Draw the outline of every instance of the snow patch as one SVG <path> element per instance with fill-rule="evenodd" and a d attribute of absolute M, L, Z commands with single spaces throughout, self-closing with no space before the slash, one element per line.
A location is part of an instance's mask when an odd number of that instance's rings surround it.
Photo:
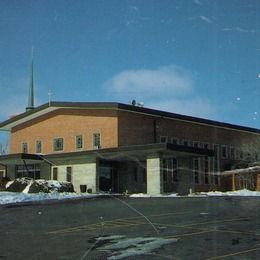
<path fill-rule="evenodd" d="M 48 193 L 28 194 L 23 192 L 20 193 L 16 192 L 0 192 L 0 205 L 17 203 L 30 202 L 40 201 L 51 200 L 62 200 L 67 199 L 86 198 L 90 198 L 98 196 L 99 195 L 93 194 L 87 194 L 67 193 L 60 193 L 56 192 Z"/>
<path fill-rule="evenodd" d="M 199 195 L 214 196 L 260 196 L 260 191 L 251 191 L 246 189 L 242 189 L 242 190 L 233 191 L 223 192 L 218 191 L 204 192 L 199 193 Z"/>
<path fill-rule="evenodd" d="M 108 241 L 109 245 L 103 245 L 100 249 L 109 251 L 110 253 L 113 252 L 113 255 L 108 257 L 107 259 L 115 260 L 120 259 L 122 259 L 128 257 L 134 257 L 138 255 L 141 255 L 150 253 L 154 250 L 158 249 L 163 246 L 169 244 L 179 241 L 175 238 L 171 239 L 167 239 L 158 237 L 145 237 L 127 238 L 124 236 L 122 236 L 118 235 L 120 236 L 100 237 L 95 239 L 99 241 L 101 240 L 106 241 Z"/>
<path fill-rule="evenodd" d="M 7 182 L 5 187 L 7 188 L 12 184 L 13 184 L 14 181 L 10 181 L 8 182 Z"/>
<path fill-rule="evenodd" d="M 30 181 L 30 182 L 22 192 L 25 193 L 29 193 L 29 190 L 32 184 L 33 184 L 33 180 Z"/>
<path fill-rule="evenodd" d="M 152 195 L 141 193 L 136 193 L 138 194 L 133 194 L 128 197 L 135 198 L 152 198 L 157 197 L 155 198 L 165 197 L 163 198 L 167 197 L 165 198 L 170 197 L 178 197 L 178 194 L 174 193 L 172 194 L 162 195 L 164 194 Z"/>

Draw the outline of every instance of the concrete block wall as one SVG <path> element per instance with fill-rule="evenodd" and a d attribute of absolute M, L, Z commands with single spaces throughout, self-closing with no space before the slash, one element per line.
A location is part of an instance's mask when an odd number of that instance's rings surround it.
<path fill-rule="evenodd" d="M 52 171 L 53 173 L 53 168 L 57 168 L 58 170 L 58 181 L 67 181 L 66 176 L 67 178 L 67 167 L 72 167 L 72 173 L 71 180 L 73 185 L 76 192 L 80 192 L 80 185 L 87 185 L 87 189 L 91 189 L 94 194 L 98 191 L 97 173 L 97 169 L 95 161 L 90 163 L 82 164 L 65 165 L 61 165 L 52 167 Z M 52 177 L 53 179 L 53 174 Z"/>

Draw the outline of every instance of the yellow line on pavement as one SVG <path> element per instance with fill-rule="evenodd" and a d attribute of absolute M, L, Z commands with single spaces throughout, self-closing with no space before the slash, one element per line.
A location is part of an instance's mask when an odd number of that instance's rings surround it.
<path fill-rule="evenodd" d="M 198 235 L 206 233 L 214 232 L 214 230 L 206 230 L 202 231 L 189 233 L 186 233 L 178 235 L 177 235 L 162 237 L 166 239 L 177 238 L 183 237 L 190 236 Z"/>
<path fill-rule="evenodd" d="M 102 227 L 108 227 L 106 226 L 111 225 L 110 223 L 120 222 L 131 223 L 129 224 L 133 225 L 133 222 L 130 220 L 135 220 L 133 219 L 139 220 L 143 220 L 143 217 L 141 216 L 134 216 L 136 217 L 120 218 L 116 219 L 107 221 L 101 221 L 98 223 L 94 223 L 92 224 L 79 226 L 73 227 L 47 232 L 47 234 L 58 234 L 76 232 L 82 230 L 88 230 L 91 228 L 92 231 L 93 229 L 94 226 L 97 230 L 98 229 Z M 181 215 L 189 213 L 195 213 L 191 211 L 185 211 L 183 212 L 172 212 L 161 214 L 157 214 L 146 216 L 149 218 L 154 217 L 158 217 L 176 215 Z M 147 222 L 141 222 L 138 224 L 150 224 Z M 138 225 L 136 224 L 138 223 L 134 222 L 134 225 Z"/>
<path fill-rule="evenodd" d="M 180 225 L 183 227 L 187 227 L 199 225 L 210 224 L 223 223 L 228 222 L 232 222 L 244 220 L 249 220 L 252 218 L 235 218 L 233 219 L 229 219 L 214 221 L 201 222 L 195 223 L 196 222 L 184 225 Z"/>
<path fill-rule="evenodd" d="M 253 248 L 248 250 L 240 251 L 233 253 L 228 254 L 214 257 L 210 258 L 208 258 L 205 260 L 210 260 L 221 259 L 234 256 L 242 254 L 250 253 L 251 252 L 260 250 L 260 247 L 256 247 L 258 248 Z"/>
<path fill-rule="evenodd" d="M 215 229 L 215 231 L 219 232 L 228 233 L 243 234 L 247 235 L 260 236 L 260 234 L 258 234 L 252 231 L 243 231 L 231 230 L 227 230 Z"/>

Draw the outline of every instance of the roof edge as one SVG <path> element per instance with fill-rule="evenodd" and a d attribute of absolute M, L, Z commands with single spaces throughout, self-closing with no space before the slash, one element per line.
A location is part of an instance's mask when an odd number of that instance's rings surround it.
<path fill-rule="evenodd" d="M 248 132 L 253 133 L 260 134 L 260 129 L 244 126 L 233 124 L 207 119 L 185 115 L 178 114 L 170 112 L 159 110 L 143 107 L 135 106 L 127 104 L 114 102 L 75 102 L 51 101 L 35 108 L 8 119 L 0 123 L 0 130 L 4 131 L 5 130 L 9 132 L 15 122 L 20 121 L 27 117 L 35 118 L 41 112 L 47 109 L 47 113 L 56 109 L 63 108 L 85 108 L 89 107 L 96 108 L 104 108 L 119 109 L 128 111 L 132 112 L 145 114 L 157 117 L 168 118 L 183 121 L 212 126 L 223 128 L 236 130 Z"/>

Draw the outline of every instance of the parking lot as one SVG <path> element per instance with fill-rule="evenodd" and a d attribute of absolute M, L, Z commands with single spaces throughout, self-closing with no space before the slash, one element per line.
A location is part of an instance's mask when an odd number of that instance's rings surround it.
<path fill-rule="evenodd" d="M 143 199 L 139 198 L 111 197 L 61 202 L 43 203 L 18 207 L 0 207 L 1 235 L 1 248 L 0 259 L 260 259 L 260 199 L 252 197 L 248 198 L 239 197 L 173 198 L 155 198 Z"/>

